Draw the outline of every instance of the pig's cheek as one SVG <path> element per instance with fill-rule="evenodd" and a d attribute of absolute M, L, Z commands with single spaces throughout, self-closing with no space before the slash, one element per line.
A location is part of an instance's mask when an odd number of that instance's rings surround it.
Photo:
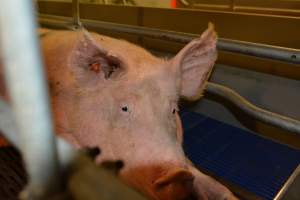
<path fill-rule="evenodd" d="M 116 132 L 121 132 L 128 131 L 132 123 L 132 111 L 126 106 L 122 107 L 121 105 L 118 110 L 115 113 L 111 119 L 111 123 L 112 129 L 116 129 Z M 124 130 L 122 131 L 117 131 L 119 130 Z M 126 107 L 126 111 L 125 109 Z"/>
<path fill-rule="evenodd" d="M 101 153 L 100 155 L 96 157 L 96 164 L 100 164 L 104 162 L 111 161 L 124 160 L 124 156 L 126 157 L 127 150 L 124 153 L 124 148 L 129 150 L 122 140 L 124 140 L 126 137 L 124 133 L 124 129 L 120 128 L 112 127 L 112 124 L 111 126 L 105 128 L 106 131 L 102 132 L 98 141 L 97 142 L 97 146 L 101 148 Z"/>

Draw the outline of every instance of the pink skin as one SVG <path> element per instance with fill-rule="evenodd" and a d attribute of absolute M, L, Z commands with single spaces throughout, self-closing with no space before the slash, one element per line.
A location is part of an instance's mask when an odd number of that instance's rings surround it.
<path fill-rule="evenodd" d="M 196 99 L 200 97 L 217 56 L 216 49 L 216 34 L 211 23 L 209 27 L 198 39 L 191 42 L 176 55 L 173 59 L 165 60 L 155 57 L 145 50 L 128 42 L 80 30 L 75 32 L 42 30 L 43 33 L 50 32 L 42 38 L 42 47 L 51 93 L 51 100 L 57 133 L 77 147 L 100 147 L 102 154 L 95 158 L 98 164 L 108 160 L 122 160 L 125 165 L 119 173 L 121 179 L 152 199 L 161 200 L 170 200 L 197 199 L 209 199 L 213 200 L 236 199 L 228 189 L 202 173 L 192 166 L 185 156 L 181 145 L 183 133 L 179 116 L 177 112 L 177 102 L 180 96 L 190 99 Z"/>

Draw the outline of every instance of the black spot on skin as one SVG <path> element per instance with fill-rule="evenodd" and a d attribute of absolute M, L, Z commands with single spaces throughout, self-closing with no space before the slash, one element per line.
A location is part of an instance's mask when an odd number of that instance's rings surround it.
<path fill-rule="evenodd" d="M 129 107 L 125 106 L 123 108 L 122 106 L 122 111 L 127 112 L 128 112 L 128 108 Z"/>

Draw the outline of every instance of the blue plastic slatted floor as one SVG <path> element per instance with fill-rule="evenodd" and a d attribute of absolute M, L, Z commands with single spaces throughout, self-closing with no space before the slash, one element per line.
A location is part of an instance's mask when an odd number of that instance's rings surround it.
<path fill-rule="evenodd" d="M 195 164 L 217 176 L 221 177 L 228 181 L 256 194 L 264 199 L 270 200 L 274 198 L 282 186 L 291 174 L 300 163 L 300 151 L 289 147 L 263 138 L 245 131 L 194 112 L 182 111 L 181 115 L 185 132 L 184 143 L 184 148 L 187 155 Z"/>

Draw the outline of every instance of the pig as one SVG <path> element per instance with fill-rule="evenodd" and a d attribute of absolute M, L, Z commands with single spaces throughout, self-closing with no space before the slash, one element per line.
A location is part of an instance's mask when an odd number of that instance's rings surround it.
<path fill-rule="evenodd" d="M 216 43 L 217 37 L 214 27 L 211 23 L 200 37 L 187 44 L 177 55 L 170 59 L 164 59 L 156 57 L 144 49 L 126 41 L 88 32 L 83 28 L 73 31 L 60 30 L 60 31 L 44 29 L 40 31 L 42 53 L 50 90 L 51 102 L 56 133 L 78 148 L 100 148 L 102 153 L 95 157 L 95 162 L 100 165 L 106 161 L 117 160 L 123 161 L 124 165 L 117 174 L 121 180 L 149 198 L 155 200 L 183 200 L 187 199 L 210 200 L 233 200 L 238 199 L 227 188 L 208 176 L 196 169 L 186 157 L 182 148 L 183 132 L 178 110 L 178 101 L 180 97 L 192 100 L 200 99 L 217 57 Z"/>

